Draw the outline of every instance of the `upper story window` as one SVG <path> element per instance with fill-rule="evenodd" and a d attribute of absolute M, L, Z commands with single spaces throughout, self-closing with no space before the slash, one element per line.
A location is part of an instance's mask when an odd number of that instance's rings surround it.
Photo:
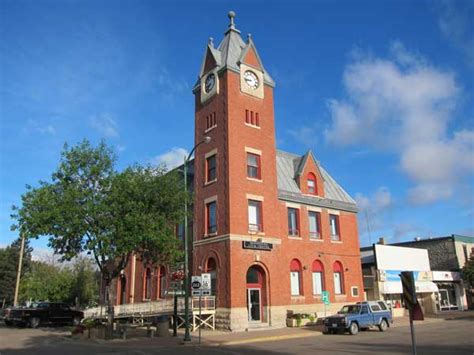
<path fill-rule="evenodd" d="M 294 208 L 288 208 L 288 235 L 291 236 L 299 236 L 299 222 L 298 209 Z"/>
<path fill-rule="evenodd" d="M 249 110 L 245 110 L 245 122 L 248 126 L 249 125 L 257 127 L 260 127 L 260 123 L 259 114 L 260 113 Z"/>
<path fill-rule="evenodd" d="M 216 180 L 217 179 L 216 160 L 216 155 L 213 155 L 206 158 L 206 182 L 211 182 Z"/>
<path fill-rule="evenodd" d="M 330 213 L 329 218 L 330 226 L 331 240 L 335 241 L 339 241 L 341 240 L 340 236 L 339 223 L 339 216 L 331 214 Z"/>
<path fill-rule="evenodd" d="M 322 238 L 321 234 L 321 230 L 320 213 L 318 212 L 310 211 L 308 212 L 309 224 L 309 234 L 311 239 L 320 239 Z"/>
<path fill-rule="evenodd" d="M 217 233 L 217 205 L 216 201 L 214 201 L 207 204 L 206 205 L 206 231 L 208 235 Z"/>
<path fill-rule="evenodd" d="M 262 217 L 262 202 L 260 201 L 252 200 L 248 200 L 248 228 L 249 232 L 262 232 L 263 230 Z"/>
<path fill-rule="evenodd" d="M 307 177 L 307 188 L 308 194 L 318 195 L 317 194 L 317 189 L 316 178 L 314 174 L 313 173 L 309 173 Z"/>
<path fill-rule="evenodd" d="M 206 116 L 206 131 L 209 130 L 217 125 L 216 117 L 216 113 L 214 112 Z"/>
<path fill-rule="evenodd" d="M 247 152 L 247 177 L 257 179 L 261 179 L 261 159 L 259 155 Z"/>

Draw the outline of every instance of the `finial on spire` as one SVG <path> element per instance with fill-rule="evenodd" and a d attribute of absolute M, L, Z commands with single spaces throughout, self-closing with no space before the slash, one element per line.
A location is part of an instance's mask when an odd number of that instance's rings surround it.
<path fill-rule="evenodd" d="M 247 42 L 251 42 L 250 41 L 252 37 L 251 33 L 248 33 L 247 36 Z"/>
<path fill-rule="evenodd" d="M 213 47 L 214 47 L 213 38 L 214 37 L 209 37 L 208 42 L 208 44 L 212 46 Z"/>
<path fill-rule="evenodd" d="M 235 26 L 234 19 L 236 15 L 237 14 L 233 11 L 229 11 L 228 14 L 228 16 L 230 20 L 229 28 L 234 29 L 235 29 Z"/>

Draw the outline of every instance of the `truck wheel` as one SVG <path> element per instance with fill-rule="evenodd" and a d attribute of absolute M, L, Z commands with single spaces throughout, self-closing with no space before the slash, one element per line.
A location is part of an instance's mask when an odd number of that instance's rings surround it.
<path fill-rule="evenodd" d="M 379 325 L 379 327 L 378 325 L 380 331 L 382 332 L 386 330 L 387 330 L 388 326 L 387 321 L 384 319 L 382 319 L 382 320 Z"/>
<path fill-rule="evenodd" d="M 38 328 L 38 327 L 40 323 L 40 319 L 37 317 L 33 317 L 29 320 L 28 324 L 30 328 Z"/>
<path fill-rule="evenodd" d="M 81 321 L 81 318 L 79 317 L 74 317 L 72 321 L 73 326 L 76 326 L 80 325 Z"/>
<path fill-rule="evenodd" d="M 353 322 L 350 324 L 349 331 L 351 335 L 356 335 L 359 331 L 359 327 L 357 323 L 355 322 Z"/>
<path fill-rule="evenodd" d="M 13 326 L 13 322 L 9 320 L 4 320 L 5 325 L 8 326 Z"/>

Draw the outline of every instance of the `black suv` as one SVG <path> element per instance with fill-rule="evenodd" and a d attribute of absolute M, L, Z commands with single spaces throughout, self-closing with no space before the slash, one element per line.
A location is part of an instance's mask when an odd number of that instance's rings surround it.
<path fill-rule="evenodd" d="M 4 317 L 4 321 L 7 326 L 16 325 L 26 325 L 32 328 L 36 328 L 41 325 L 48 325 L 46 324 L 55 325 L 79 325 L 83 317 L 83 312 L 74 310 L 64 303 L 42 302 L 38 303 L 34 303 L 29 307 L 16 307 L 7 309 Z"/>

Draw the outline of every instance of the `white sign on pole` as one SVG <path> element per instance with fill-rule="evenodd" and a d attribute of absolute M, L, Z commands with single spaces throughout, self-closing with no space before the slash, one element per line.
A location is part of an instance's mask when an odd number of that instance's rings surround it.
<path fill-rule="evenodd" d="M 194 289 L 192 290 L 191 290 L 193 298 L 194 297 L 201 296 L 202 292 L 203 291 L 199 290 Z"/>
<path fill-rule="evenodd" d="M 211 290 L 211 274 L 209 273 L 204 273 L 202 274 L 201 275 L 201 289 L 204 290 Z"/>
<path fill-rule="evenodd" d="M 202 280 L 201 276 L 192 276 L 191 285 L 192 289 L 195 290 L 199 290 L 201 288 L 202 284 Z"/>

